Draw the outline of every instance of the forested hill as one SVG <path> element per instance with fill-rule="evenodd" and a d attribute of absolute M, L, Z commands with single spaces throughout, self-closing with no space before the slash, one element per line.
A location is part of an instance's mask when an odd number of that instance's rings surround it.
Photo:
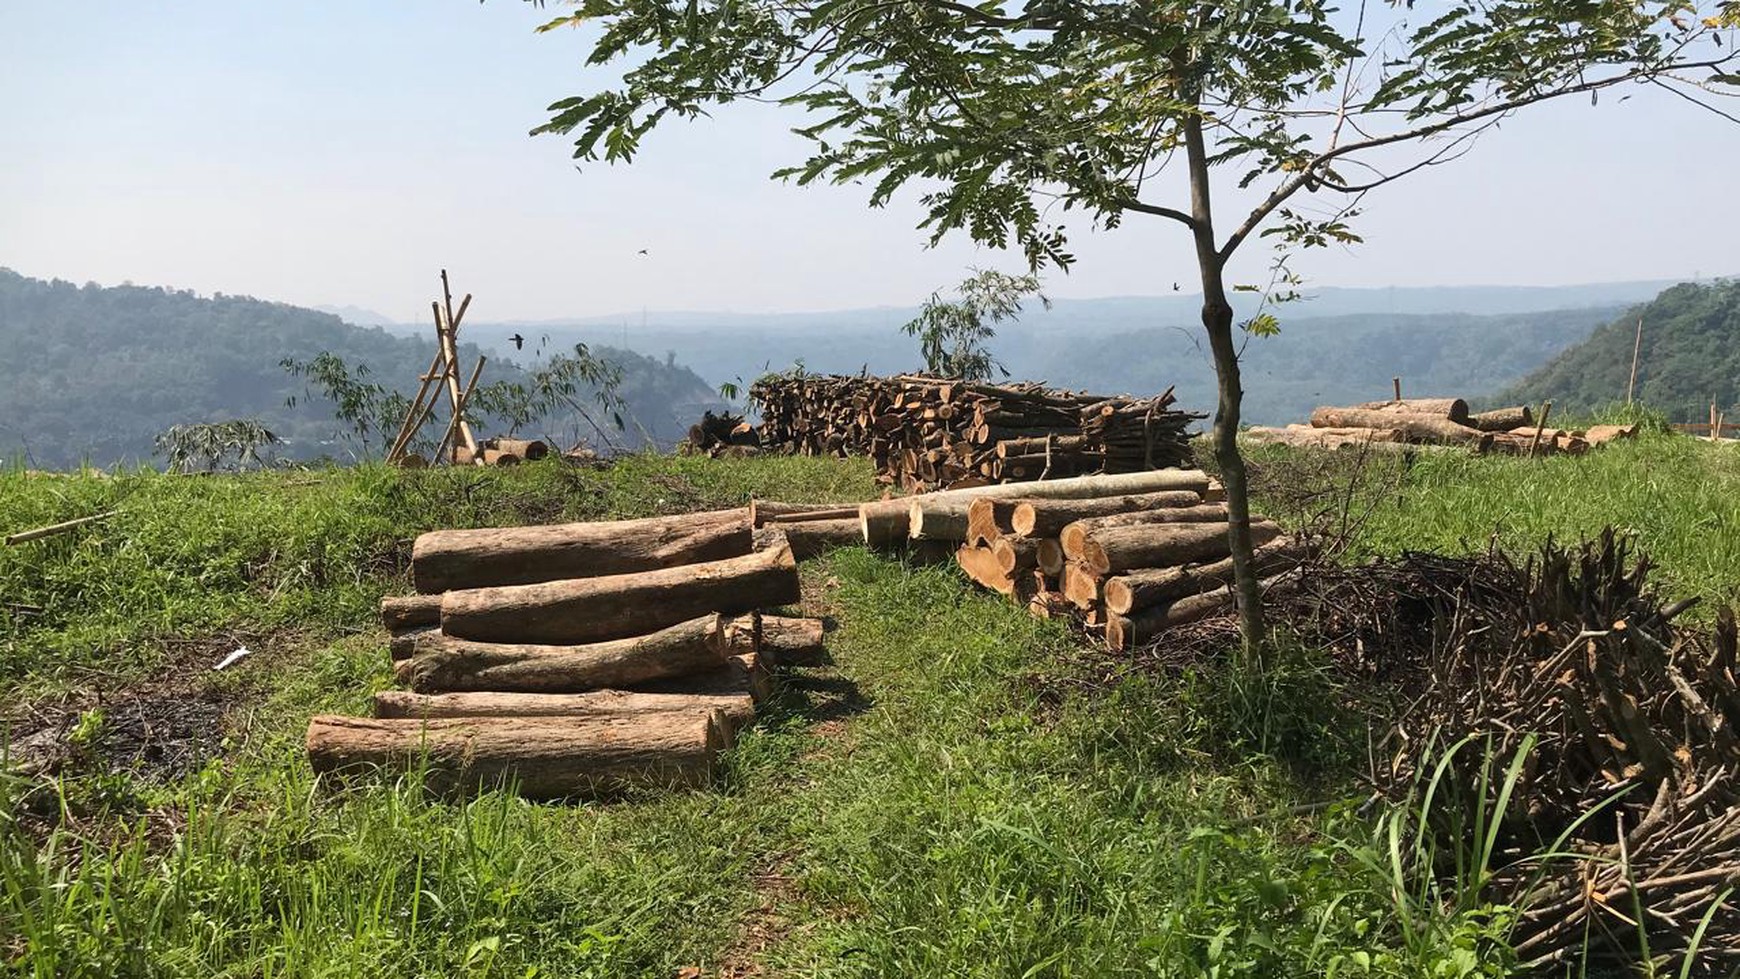
<path fill-rule="evenodd" d="M 368 370 L 370 379 L 408 392 L 433 354 L 433 338 L 410 338 L 350 325 L 331 314 L 248 298 L 133 286 L 107 287 L 37 280 L 0 268 L 0 349 L 6 351 L 0 385 L 0 462 L 17 459 L 39 468 L 68 467 L 85 460 L 101 466 L 150 460 L 155 436 L 172 425 L 254 418 L 288 441 L 285 454 L 306 458 L 326 454 L 342 456 L 355 448 L 339 439 L 330 405 L 279 366 L 286 357 L 306 361 L 325 351 Z M 629 432 L 644 429 L 657 440 L 675 439 L 717 395 L 692 372 L 671 362 L 622 351 L 593 349 L 623 369 Z M 485 380 L 518 376 L 515 367 L 492 357 Z M 556 435 L 573 429 L 564 419 L 547 426 Z M 468 347 L 461 360 L 471 362 L 477 351 Z"/>
<path fill-rule="evenodd" d="M 1740 417 L 1740 278 L 1707 284 L 1681 284 L 1668 289 L 1647 304 L 1630 309 L 1590 335 L 1586 341 L 1564 351 L 1514 387 L 1506 396 L 1529 401 L 1553 400 L 1556 407 L 1578 412 L 1624 400 L 1640 319 L 1643 323 L 1641 348 L 1638 352 L 1637 401 L 1665 413 L 1674 421 L 1703 421 L 1713 400 L 1731 418 Z"/>

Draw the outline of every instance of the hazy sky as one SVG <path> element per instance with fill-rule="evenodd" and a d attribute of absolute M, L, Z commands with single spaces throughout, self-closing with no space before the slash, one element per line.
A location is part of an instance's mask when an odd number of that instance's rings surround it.
<path fill-rule="evenodd" d="M 927 252 L 912 196 L 878 212 L 864 207 L 864 188 L 800 189 L 768 180 L 772 169 L 801 159 L 792 115 L 769 109 L 727 109 L 716 119 L 655 133 L 634 166 L 575 168 L 561 137 L 527 137 L 553 99 L 594 89 L 601 76 L 581 70 L 582 38 L 568 30 L 536 36 L 531 29 L 551 15 L 514 0 L 320 0 L 275 4 L 182 0 L 172 4 L 10 1 L 0 11 L 0 264 L 32 276 L 173 286 L 312 304 L 357 304 L 406 321 L 425 316 L 438 267 L 450 268 L 460 289 L 476 293 L 474 318 L 547 318 L 657 309 L 808 310 L 911 303 L 960 279 L 969 265 L 1016 267 L 1018 260 L 956 242 Z M 1462 160 L 1369 197 L 1361 247 L 1311 255 L 1298 267 L 1319 285 L 1560 284 L 1731 273 L 1739 270 L 1733 173 L 1740 158 L 1740 129 L 1663 94 L 1642 92 L 1629 101 L 1570 102 L 1524 113 Z M 1134 216 L 1122 231 L 1075 238 L 1079 266 L 1047 290 L 1068 297 L 1170 293 L 1175 280 L 1191 290 L 1192 260 L 1179 227 Z M 1267 257 L 1255 248 L 1241 271 L 1250 278 Z"/>

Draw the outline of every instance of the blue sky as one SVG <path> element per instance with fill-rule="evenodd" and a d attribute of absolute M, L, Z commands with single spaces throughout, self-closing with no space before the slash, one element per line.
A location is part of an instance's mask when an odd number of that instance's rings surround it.
<path fill-rule="evenodd" d="M 799 159 L 804 145 L 786 131 L 797 117 L 765 108 L 728 109 L 715 119 L 654 134 L 634 167 L 574 167 L 563 139 L 526 136 L 553 99 L 595 88 L 603 76 L 582 70 L 583 38 L 571 32 L 532 33 L 550 14 L 514 0 L 257 3 L 92 4 L 17 0 L 0 7 L 0 264 L 34 276 L 174 286 L 312 304 L 356 304 L 407 321 L 425 316 L 437 268 L 449 267 L 459 288 L 476 293 L 474 316 L 493 319 L 583 316 L 649 309 L 812 310 L 915 303 L 975 265 L 1014 268 L 1018 261 L 957 242 L 926 251 L 912 197 L 877 212 L 865 208 L 863 188 L 800 189 L 768 180 L 771 170 Z M 1358 226 L 1366 245 L 1310 255 L 1298 265 L 1314 285 L 1567 284 L 1736 272 L 1734 168 L 1740 157 L 1740 129 L 1667 96 L 1642 92 L 1629 101 L 1568 102 L 1528 112 L 1485 140 L 1470 157 L 1374 194 Z M 1174 280 L 1190 289 L 1193 262 L 1179 228 L 1161 220 L 1133 218 L 1118 232 L 1076 235 L 1077 269 L 1047 286 L 1058 297 L 1170 294 Z M 1268 255 L 1254 249 L 1239 273 L 1255 279 Z"/>

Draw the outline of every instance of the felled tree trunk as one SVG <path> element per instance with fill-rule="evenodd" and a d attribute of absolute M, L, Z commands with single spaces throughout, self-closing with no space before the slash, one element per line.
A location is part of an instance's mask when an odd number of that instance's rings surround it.
<path fill-rule="evenodd" d="M 1490 442 L 1490 435 L 1435 415 L 1414 414 L 1357 408 L 1319 407 L 1311 415 L 1311 425 L 1320 428 L 1366 428 L 1395 430 L 1401 432 L 1411 440 L 1480 446 Z"/>
<path fill-rule="evenodd" d="M 447 592 L 442 603 L 442 630 L 449 636 L 486 642 L 580 643 L 641 635 L 713 612 L 740 614 L 759 609 L 796 603 L 801 597 L 795 560 L 789 547 L 782 547 L 724 560 L 629 574 Z"/>
<path fill-rule="evenodd" d="M 719 753 L 730 743 L 727 720 L 718 712 L 659 711 L 632 716 L 381 719 L 317 716 L 310 721 L 305 746 L 315 772 L 340 773 L 379 767 L 394 771 L 425 770 L 425 785 L 438 792 L 468 792 L 512 783 L 521 795 L 536 799 L 613 795 L 635 788 L 700 787 L 712 779 Z"/>
<path fill-rule="evenodd" d="M 754 700 L 747 694 L 669 694 L 606 690 L 569 694 L 470 692 L 430 694 L 390 690 L 374 693 L 374 717 L 382 719 L 519 716 L 526 717 L 622 717 L 654 712 L 697 712 L 720 711 L 738 728 L 754 721 Z"/>
<path fill-rule="evenodd" d="M 956 559 L 965 574 L 977 584 L 1003 594 L 1015 594 L 1014 576 L 1002 569 L 994 553 L 990 548 L 963 546 L 957 550 Z"/>
<path fill-rule="evenodd" d="M 1233 609 L 1235 605 L 1236 587 L 1226 586 L 1185 597 L 1169 604 L 1152 607 L 1127 616 L 1109 613 L 1105 628 L 1105 634 L 1108 646 L 1115 651 L 1122 651 L 1151 641 L 1167 628 L 1198 621 Z M 1268 594 L 1294 584 L 1285 573 L 1262 580 L 1259 584 L 1259 594 Z"/>
<path fill-rule="evenodd" d="M 1203 502 L 1201 494 L 1187 490 L 1178 490 L 1130 496 L 1119 496 L 1082 500 L 1021 500 L 1014 505 L 1010 523 L 1013 532 L 1030 537 L 1056 537 L 1065 526 L 1078 520 L 1119 514 L 1197 506 Z"/>
<path fill-rule="evenodd" d="M 825 646 L 825 622 L 818 618 L 790 617 L 768 615 L 738 617 L 727 624 L 726 633 L 728 646 L 733 654 L 756 653 L 768 660 L 768 665 L 776 667 L 825 665 L 827 661 Z"/>
<path fill-rule="evenodd" d="M 1469 408 L 1465 400 L 1458 398 L 1422 398 L 1369 402 L 1356 405 L 1358 409 L 1398 414 L 1435 416 L 1460 424 L 1468 424 L 1470 419 Z"/>
<path fill-rule="evenodd" d="M 705 615 L 643 636 L 581 645 L 544 645 L 476 642 L 437 633 L 415 642 L 408 681 L 413 690 L 423 693 L 466 691 L 569 693 L 626 686 L 663 678 L 701 672 L 720 667 L 730 653 L 725 634 L 725 616 Z"/>
<path fill-rule="evenodd" d="M 1123 527 L 1150 527 L 1175 524 L 1226 523 L 1228 515 L 1227 507 L 1219 504 L 1205 504 L 1196 506 L 1164 508 L 1106 515 L 1079 520 L 1064 526 L 1058 534 L 1065 558 L 1072 560 L 1081 560 L 1087 536 L 1097 532 Z"/>
<path fill-rule="evenodd" d="M 1206 559 L 1228 556 L 1227 529 L 1224 523 L 1116 526 L 1096 531 L 1085 538 L 1077 561 L 1093 574 L 1104 575 L 1140 568 L 1172 567 Z M 1253 546 L 1259 546 L 1279 536 L 1279 527 L 1272 522 L 1259 519 L 1251 522 L 1250 533 Z"/>
<path fill-rule="evenodd" d="M 1469 416 L 1466 423 L 1485 432 L 1504 432 L 1521 427 L 1534 425 L 1532 410 L 1527 406 L 1502 408 Z"/>
<path fill-rule="evenodd" d="M 440 634 L 439 625 L 426 625 L 393 632 L 390 637 L 389 643 L 390 659 L 395 662 L 408 659 L 414 654 L 416 644 L 420 641 L 426 641 Z"/>
<path fill-rule="evenodd" d="M 1208 564 L 1135 570 L 1103 580 L 1103 598 L 1108 612 L 1126 615 L 1219 587 L 1230 585 L 1233 580 L 1233 565 L 1229 557 Z M 1289 538 L 1279 538 L 1257 548 L 1253 555 L 1253 566 L 1259 576 L 1267 577 L 1296 564 L 1306 556 L 1306 548 Z"/>
<path fill-rule="evenodd" d="M 1012 518 L 1017 505 L 1014 500 L 986 499 L 973 500 L 968 511 L 967 544 L 974 546 L 990 546 L 1003 534 L 1013 533 Z"/>
<path fill-rule="evenodd" d="M 766 500 L 752 500 L 750 504 L 750 517 L 753 527 L 759 528 L 771 523 L 801 522 L 811 520 L 856 519 L 858 509 L 856 505 L 790 503 Z"/>
<path fill-rule="evenodd" d="M 440 620 L 441 597 L 438 593 L 430 595 L 392 596 L 382 598 L 380 606 L 381 621 L 388 630 L 396 632 L 418 627 L 437 625 Z"/>
<path fill-rule="evenodd" d="M 797 560 L 806 560 L 838 548 L 862 545 L 860 522 L 855 515 L 846 517 L 787 522 L 783 521 L 765 523 L 761 534 L 774 533 L 782 534 Z"/>
<path fill-rule="evenodd" d="M 999 568 L 1005 573 L 1013 576 L 1019 572 L 1027 571 L 1036 567 L 1038 550 L 1041 542 L 1037 539 L 1012 535 L 1000 538 L 991 545 L 992 554 Z"/>
<path fill-rule="evenodd" d="M 424 594 L 453 590 L 526 584 L 576 578 L 616 575 L 723 559 L 749 553 L 753 545 L 748 513 L 744 509 L 633 520 L 490 529 L 433 531 L 420 536 L 413 547 L 412 570 L 415 587 Z"/>

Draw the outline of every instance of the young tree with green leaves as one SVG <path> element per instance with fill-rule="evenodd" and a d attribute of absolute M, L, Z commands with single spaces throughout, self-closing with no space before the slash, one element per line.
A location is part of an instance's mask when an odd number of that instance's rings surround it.
<path fill-rule="evenodd" d="M 1220 381 L 1213 442 L 1227 492 L 1243 634 L 1255 651 L 1265 632 L 1251 556 L 1246 473 L 1236 444 L 1242 392 L 1229 265 L 1253 239 L 1269 237 L 1285 250 L 1358 240 L 1349 223 L 1366 193 L 1466 153 L 1481 134 L 1534 104 L 1632 85 L 1662 88 L 1719 113 L 1709 100 L 1740 85 L 1732 67 L 1740 4 L 1611 0 L 1458 0 L 1442 3 L 1357 3 L 1344 10 L 1316 0 L 575 0 L 574 9 L 541 28 L 585 27 L 591 65 L 628 62 L 618 84 L 554 103 L 542 132 L 573 135 L 576 158 L 629 161 L 656 125 L 740 100 L 776 102 L 808 116 L 809 159 L 778 174 L 801 183 L 873 181 L 870 204 L 880 207 L 910 183 L 919 185 L 932 241 L 960 231 L 984 246 L 1021 248 L 1033 270 L 1071 264 L 1065 231 L 1051 216 L 1074 210 L 1104 229 L 1137 215 L 1172 222 L 1193 242 L 1203 298 L 1202 316 Z M 1272 316 L 1246 325 L 1273 330 Z"/>
<path fill-rule="evenodd" d="M 978 270 L 957 287 L 957 299 L 944 301 L 940 293 L 933 293 L 921 308 L 920 314 L 901 328 L 907 335 L 918 338 L 929 374 L 975 381 L 990 380 L 995 373 L 1007 377 L 1009 372 L 990 353 L 986 344 L 995 337 L 995 325 L 1019 316 L 1024 296 L 1036 294 L 1047 309 L 1051 302 L 1039 291 L 1040 283 L 1037 274 L 1011 275 L 994 270 Z"/>

